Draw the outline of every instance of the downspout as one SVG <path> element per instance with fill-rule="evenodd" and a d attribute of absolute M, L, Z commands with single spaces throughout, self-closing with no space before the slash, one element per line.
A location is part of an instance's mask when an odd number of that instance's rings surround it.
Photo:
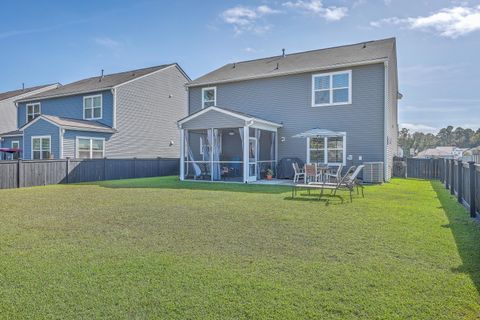
<path fill-rule="evenodd" d="M 388 107 L 388 75 L 389 77 L 388 70 L 388 61 L 385 61 L 384 64 L 384 181 L 387 181 L 388 165 L 388 152 L 387 154 L 388 145 L 387 147 L 388 141 Z"/>
<path fill-rule="evenodd" d="M 113 108 L 112 112 L 113 124 L 113 129 L 116 129 L 117 125 L 117 115 L 116 96 L 116 89 L 114 88 L 112 88 L 111 91 L 113 98 Z"/>

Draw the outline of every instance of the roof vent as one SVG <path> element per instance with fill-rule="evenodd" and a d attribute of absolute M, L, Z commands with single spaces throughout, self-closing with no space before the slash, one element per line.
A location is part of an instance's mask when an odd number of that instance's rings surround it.
<path fill-rule="evenodd" d="M 101 75 L 99 81 L 100 83 L 104 77 L 104 69 L 101 69 Z"/>
<path fill-rule="evenodd" d="M 366 47 L 366 43 L 364 43 L 362 47 L 364 50 Z"/>
<path fill-rule="evenodd" d="M 26 90 L 25 89 L 25 83 L 22 83 L 22 91 Z"/>
<path fill-rule="evenodd" d="M 278 70 L 279 68 L 279 63 L 277 63 L 276 66 L 275 70 Z"/>
<path fill-rule="evenodd" d="M 285 51 L 285 50 L 283 47 L 282 52 L 282 57 L 285 57 L 286 56 Z"/>
<path fill-rule="evenodd" d="M 237 68 L 236 67 L 236 63 L 233 63 L 233 69 Z"/>

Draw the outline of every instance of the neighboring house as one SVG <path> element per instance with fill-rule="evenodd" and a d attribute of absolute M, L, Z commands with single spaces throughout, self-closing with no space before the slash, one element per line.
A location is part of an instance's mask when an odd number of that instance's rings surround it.
<path fill-rule="evenodd" d="M 0 148 L 14 148 L 19 146 L 18 136 L 15 132 L 17 128 L 17 109 L 15 105 L 15 100 L 21 99 L 49 90 L 53 89 L 59 86 L 59 84 L 50 84 L 46 85 L 32 87 L 1 93 L 0 94 L 0 133 L 6 133 L 11 132 L 11 134 L 0 137 Z M 0 160 L 7 158 L 11 159 L 16 157 L 16 155 L 9 155 L 0 153 Z"/>
<path fill-rule="evenodd" d="M 179 134 L 174 120 L 187 115 L 187 93 L 184 85 L 190 80 L 177 63 L 159 66 L 85 79 L 16 101 L 18 110 L 16 134 L 23 150 L 22 159 L 103 158 L 127 158 L 178 157 Z"/>
<path fill-rule="evenodd" d="M 383 162 L 384 178 L 389 181 L 392 171 L 393 157 L 397 152 L 397 101 L 401 96 L 398 91 L 396 47 L 395 38 L 278 56 L 255 60 L 230 63 L 189 83 L 189 116 L 177 121 L 182 135 L 181 179 L 229 180 L 246 182 L 264 178 L 268 169 L 274 171 L 279 160 L 283 158 L 299 158 L 303 161 L 345 166 L 356 165 L 366 162 Z M 317 135 L 309 138 L 295 138 L 294 136 L 308 131 Z"/>
<path fill-rule="evenodd" d="M 442 147 L 430 148 L 422 151 L 418 153 L 415 157 L 416 158 L 438 158 L 457 159 L 462 157 L 464 152 L 468 150 L 465 148 L 460 148 L 453 146 L 440 146 Z"/>

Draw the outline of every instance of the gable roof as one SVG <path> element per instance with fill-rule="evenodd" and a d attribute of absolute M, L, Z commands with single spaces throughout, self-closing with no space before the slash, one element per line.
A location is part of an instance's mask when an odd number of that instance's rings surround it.
<path fill-rule="evenodd" d="M 10 91 L 2 93 L 0 93 L 0 101 L 8 99 L 25 94 L 51 86 L 56 85 L 56 83 L 52 83 L 54 84 L 51 84 L 36 86 L 22 89 Z"/>
<path fill-rule="evenodd" d="M 168 64 L 123 72 L 101 76 L 92 77 L 61 86 L 55 89 L 40 93 L 27 98 L 18 100 L 17 102 L 23 102 L 42 99 L 73 95 L 106 90 L 111 89 L 117 86 L 155 72 L 172 66 L 176 66 L 185 74 L 175 62 L 171 64 Z"/>
<path fill-rule="evenodd" d="M 196 79 L 188 84 L 188 87 L 204 85 L 212 85 L 218 83 L 239 81 L 259 78 L 263 78 L 328 69 L 385 61 L 395 54 L 395 38 L 385 39 L 317 50 L 288 54 L 284 58 L 282 55 L 260 59 L 240 62 L 230 63 L 222 67 Z"/>
<path fill-rule="evenodd" d="M 23 134 L 23 132 L 19 130 L 14 130 L 16 131 L 12 131 L 3 133 L 0 134 L 0 137 L 11 137 L 22 136 Z"/>
<path fill-rule="evenodd" d="M 211 111 L 215 111 L 246 121 L 253 121 L 279 128 L 283 126 L 283 124 L 278 123 L 260 118 L 246 113 L 236 111 L 222 107 L 215 106 L 211 106 L 206 108 L 202 109 L 183 118 L 177 121 L 178 126 L 181 127 L 182 124 L 196 118 L 201 115 L 207 113 Z"/>
<path fill-rule="evenodd" d="M 23 130 L 40 120 L 44 120 L 49 122 L 57 126 L 66 130 L 71 130 L 86 131 L 97 132 L 114 133 L 118 131 L 108 126 L 95 121 L 84 120 L 68 118 L 64 118 L 55 116 L 47 115 L 41 115 L 38 117 L 21 127 L 18 131 Z"/>

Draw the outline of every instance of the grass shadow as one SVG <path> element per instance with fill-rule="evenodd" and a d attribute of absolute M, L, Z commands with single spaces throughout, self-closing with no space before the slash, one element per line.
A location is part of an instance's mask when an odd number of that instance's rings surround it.
<path fill-rule="evenodd" d="M 213 182 L 191 181 L 180 181 L 177 176 L 168 176 L 166 177 L 140 178 L 134 179 L 115 180 L 92 182 L 86 182 L 78 184 L 80 185 L 94 185 L 106 188 L 152 188 L 167 189 L 190 190 L 216 191 L 229 192 L 258 193 L 269 194 L 279 194 L 291 191 L 291 187 L 283 185 L 264 185 L 254 184 L 232 183 Z"/>
<path fill-rule="evenodd" d="M 463 263 L 461 267 L 452 269 L 452 272 L 459 272 L 468 274 L 472 280 L 478 292 L 480 293 L 480 252 L 479 248 L 480 240 L 480 224 L 475 220 L 470 218 L 469 212 L 461 205 L 457 202 L 456 198 L 450 195 L 449 191 L 445 189 L 443 185 L 437 181 L 432 181 L 431 184 L 441 204 L 441 208 L 449 220 L 449 224 L 440 226 L 444 228 L 450 228 L 455 240 L 458 251 Z"/>

